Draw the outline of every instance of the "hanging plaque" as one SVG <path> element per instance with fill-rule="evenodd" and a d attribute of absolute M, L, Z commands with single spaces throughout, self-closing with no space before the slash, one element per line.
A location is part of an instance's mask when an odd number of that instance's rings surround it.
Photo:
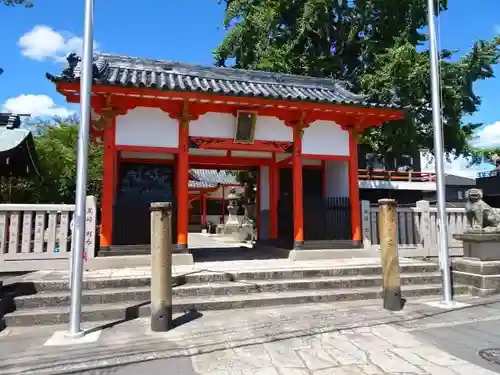
<path fill-rule="evenodd" d="M 236 143 L 245 143 L 250 144 L 254 142 L 254 137 L 256 121 L 257 116 L 255 112 L 247 111 L 238 111 L 236 118 L 236 125 L 234 141 Z"/>

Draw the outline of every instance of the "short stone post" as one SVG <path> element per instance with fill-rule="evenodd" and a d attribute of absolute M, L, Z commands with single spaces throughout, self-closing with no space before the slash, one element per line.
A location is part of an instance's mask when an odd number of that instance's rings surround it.
<path fill-rule="evenodd" d="M 164 332 L 172 329 L 172 255 L 171 226 L 172 206 L 170 202 L 157 202 L 151 204 L 150 208 L 151 216 L 151 265 L 152 269 L 151 276 L 151 330 L 157 332 Z"/>
<path fill-rule="evenodd" d="M 363 249 L 370 250 L 372 246 L 371 223 L 371 207 L 369 201 L 363 200 L 361 203 L 362 222 L 363 242 Z"/>
<path fill-rule="evenodd" d="M 395 200 L 391 199 L 382 199 L 378 201 L 379 207 L 379 229 L 380 245 L 381 261 L 383 273 L 383 307 L 388 310 L 395 311 L 400 311 L 403 307 L 401 292 L 400 273 L 398 253 L 397 214 L 397 205 Z"/>

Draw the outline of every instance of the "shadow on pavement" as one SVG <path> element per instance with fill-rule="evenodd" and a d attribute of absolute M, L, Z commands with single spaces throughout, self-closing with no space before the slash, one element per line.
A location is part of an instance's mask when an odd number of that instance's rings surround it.
<path fill-rule="evenodd" d="M 150 304 L 150 300 L 136 305 L 126 308 L 125 313 L 125 318 L 112 322 L 94 327 L 88 330 L 87 333 L 103 330 L 109 329 L 123 323 L 136 319 L 140 317 L 140 308 L 149 304 Z M 203 315 L 202 313 L 194 309 L 193 309 L 177 317 L 172 321 L 173 325 L 173 329 L 189 323 L 193 321 L 202 317 Z"/>

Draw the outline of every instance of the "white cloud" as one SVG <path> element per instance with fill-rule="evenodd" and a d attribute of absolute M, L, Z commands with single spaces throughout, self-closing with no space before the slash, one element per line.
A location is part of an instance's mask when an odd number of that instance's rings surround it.
<path fill-rule="evenodd" d="M 50 60 L 62 61 L 70 53 L 82 54 L 83 44 L 83 39 L 66 32 L 58 32 L 48 26 L 42 25 L 37 25 L 30 31 L 21 36 L 18 42 L 22 55 L 29 58 L 39 61 Z M 97 43 L 94 42 L 94 48 L 97 48 Z"/>
<path fill-rule="evenodd" d="M 487 125 L 480 129 L 476 132 L 476 136 L 471 143 L 474 147 L 483 148 L 487 148 L 496 147 L 500 146 L 500 120 L 490 125 Z"/>
<path fill-rule="evenodd" d="M 51 117 L 55 116 L 60 117 L 68 117 L 76 112 L 66 108 L 57 106 L 54 102 L 53 99 L 46 95 L 41 95 L 23 94 L 19 96 L 7 99 L 3 105 L 3 111 L 21 114 L 29 114 L 33 117 Z"/>

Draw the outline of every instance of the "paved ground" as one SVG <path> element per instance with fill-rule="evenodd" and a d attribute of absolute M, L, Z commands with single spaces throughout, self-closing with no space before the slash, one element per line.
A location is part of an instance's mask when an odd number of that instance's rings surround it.
<path fill-rule="evenodd" d="M 409 301 L 402 312 L 389 312 L 380 308 L 380 301 L 365 301 L 328 304 L 314 304 L 275 308 L 191 313 L 176 320 L 178 327 L 167 333 L 150 333 L 148 319 L 138 319 L 109 326 L 101 331 L 99 339 L 92 343 L 68 346 L 43 346 L 54 331 L 65 327 L 41 327 L 8 329 L 0 334 L 0 374 L 107 374 L 130 375 L 136 374 L 229 375 L 313 375 L 349 374 L 368 375 L 390 374 L 483 375 L 500 373 L 500 367 L 480 359 L 476 353 L 483 348 L 500 345 L 500 303 L 496 298 L 486 299 L 467 299 L 470 306 L 454 311 L 444 310 L 427 305 L 428 300 Z"/>

